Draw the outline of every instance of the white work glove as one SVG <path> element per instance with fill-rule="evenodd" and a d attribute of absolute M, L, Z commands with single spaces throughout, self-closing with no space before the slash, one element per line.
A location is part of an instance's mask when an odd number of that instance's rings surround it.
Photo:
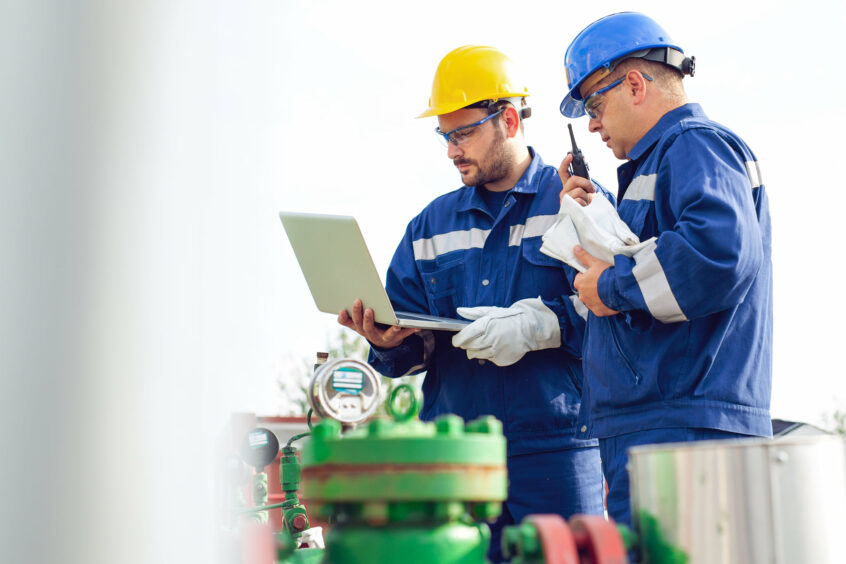
<path fill-rule="evenodd" d="M 468 308 L 462 307 L 457 308 L 457 313 L 461 316 L 474 321 L 452 337 L 452 343 L 455 347 L 465 349 L 468 359 L 487 359 L 499 366 L 508 366 L 514 364 L 530 351 L 554 348 L 561 345 L 559 321 L 555 313 L 543 304 L 541 298 L 531 298 L 518 301 L 508 308 L 485 306 Z"/>
<path fill-rule="evenodd" d="M 638 251 L 648 245 L 649 241 L 641 243 L 638 238 L 620 218 L 615 208 L 607 199 L 600 195 L 596 195 L 588 206 L 582 206 L 566 194 L 562 199 L 557 221 L 542 237 L 543 243 L 540 249 L 542 253 L 562 261 L 581 272 L 587 270 L 586 266 L 577 260 L 573 251 L 574 245 L 579 245 L 593 256 L 613 265 L 615 255 L 620 254 L 631 257 Z"/>

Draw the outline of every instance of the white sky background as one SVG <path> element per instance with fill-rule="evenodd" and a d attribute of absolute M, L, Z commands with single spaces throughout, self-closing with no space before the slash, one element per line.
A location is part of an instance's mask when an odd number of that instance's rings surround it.
<path fill-rule="evenodd" d="M 213 556 L 215 449 L 226 419 L 235 410 L 275 415 L 283 403 L 277 381 L 296 359 L 310 359 L 338 330 L 332 315 L 317 312 L 277 216 L 279 209 L 355 215 L 383 276 L 408 221 L 433 198 L 460 185 L 459 177 L 433 132 L 435 119 L 414 120 L 426 105 L 435 68 L 445 53 L 463 44 L 493 44 L 523 66 L 534 116 L 525 123 L 528 140 L 549 163 L 557 165 L 569 147 L 565 119 L 556 110 L 566 89 L 562 55 L 573 36 L 587 24 L 615 10 L 635 9 L 653 15 L 698 63 L 696 77 L 685 81 L 691 99 L 747 140 L 761 162 L 774 222 L 775 346 L 773 416 L 812 422 L 846 403 L 846 379 L 840 355 L 844 308 L 839 268 L 845 198 L 838 166 L 846 123 L 842 58 L 846 8 L 841 2 L 700 2 L 694 11 L 677 2 L 606 3 L 429 1 L 424 3 L 267 0 L 46 1 L 16 4 L 0 18 L 0 119 L 0 245 L 5 273 L 0 279 L 0 423 L 6 463 L 0 470 L 0 495 L 8 512 L 0 514 L 0 560 L 12 562 L 209 562 Z M 594 177 L 614 190 L 617 161 L 580 120 L 574 127 Z"/>
<path fill-rule="evenodd" d="M 565 119 L 556 110 L 566 88 L 562 57 L 571 38 L 588 23 L 615 10 L 635 9 L 653 16 L 697 62 L 696 77 L 684 79 L 690 100 L 700 102 L 710 117 L 732 128 L 748 142 L 759 159 L 769 195 L 774 228 L 775 323 L 773 416 L 812 422 L 846 402 L 846 375 L 839 358 L 843 306 L 837 265 L 844 196 L 837 170 L 840 136 L 846 125 L 843 101 L 844 74 L 837 70 L 846 24 L 846 3 L 815 0 L 808 2 L 707 2 L 684 10 L 679 2 L 595 3 L 526 2 L 518 11 L 515 3 L 428 2 L 418 7 L 389 2 L 367 11 L 367 3 L 322 2 L 242 5 L 227 11 L 227 53 L 223 55 L 219 88 L 223 151 L 218 162 L 226 179 L 210 197 L 205 242 L 210 308 L 208 367 L 242 408 L 272 413 L 278 405 L 275 380 L 287 351 L 308 359 L 338 329 L 331 315 L 317 312 L 275 212 L 279 209 L 355 215 L 382 276 L 409 220 L 435 196 L 460 186 L 459 176 L 432 132 L 436 119 L 414 119 L 426 106 L 435 69 L 443 54 L 462 44 L 496 45 L 521 65 L 530 89 L 533 115 L 526 123 L 526 137 L 548 163 L 557 164 L 569 148 Z M 617 160 L 581 120 L 573 122 L 577 137 L 595 178 L 615 191 Z"/>

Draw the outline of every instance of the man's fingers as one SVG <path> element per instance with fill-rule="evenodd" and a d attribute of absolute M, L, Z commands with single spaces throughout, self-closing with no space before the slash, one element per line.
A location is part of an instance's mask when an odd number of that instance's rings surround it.
<path fill-rule="evenodd" d="M 561 200 L 565 195 L 569 195 L 581 205 L 587 205 L 590 200 L 590 195 L 597 190 L 590 180 L 580 177 L 573 176 L 566 179 L 562 178 L 562 189 L 559 195 Z"/>
<path fill-rule="evenodd" d="M 419 333 L 422 330 L 418 328 L 402 328 L 398 334 L 401 340 L 403 340 L 410 335 Z"/>
<path fill-rule="evenodd" d="M 416 328 L 405 328 L 397 326 L 391 326 L 383 329 L 375 322 L 375 315 L 371 307 L 365 309 L 361 300 L 356 300 L 350 310 L 344 310 L 340 311 L 337 319 L 340 324 L 356 332 L 375 345 L 390 348 L 397 346 L 408 336 L 421 331 Z"/>
<path fill-rule="evenodd" d="M 569 196 L 577 202 L 582 207 L 586 206 L 589 202 L 589 197 L 590 195 L 583 190 L 579 188 L 568 193 L 565 195 Z"/>
<path fill-rule="evenodd" d="M 393 326 L 383 329 L 377 327 L 375 319 L 375 314 L 371 308 L 367 308 L 363 313 L 362 320 L 362 327 L 366 336 L 372 341 L 376 338 L 376 342 L 381 341 L 387 341 L 397 333 L 401 328 L 397 326 Z"/>
<path fill-rule="evenodd" d="M 371 334 L 369 341 L 385 348 L 392 348 L 401 344 L 407 337 L 420 331 L 419 329 L 413 328 L 404 328 L 397 326 L 392 326 L 382 331 L 376 327 Z"/>
<path fill-rule="evenodd" d="M 369 308 L 364 311 L 363 326 L 363 334 L 370 342 L 385 347 L 391 348 L 397 346 L 408 336 L 419 332 L 420 330 L 416 328 L 405 328 L 398 326 L 390 326 L 384 329 L 376 324 L 374 312 Z"/>
<path fill-rule="evenodd" d="M 349 313 L 345 310 L 340 310 L 339 314 L 337 319 L 338 323 L 349 328 L 353 328 L 351 319 Z"/>
<path fill-rule="evenodd" d="M 488 315 L 492 308 L 491 306 L 478 306 L 476 307 L 458 307 L 456 310 L 457 314 L 466 319 L 471 320 L 477 320 L 486 315 Z"/>
<path fill-rule="evenodd" d="M 466 348 L 470 345 L 477 339 L 485 333 L 486 323 L 480 323 L 479 321 L 475 321 L 464 328 L 453 336 L 452 341 L 453 346 L 457 348 Z"/>
<path fill-rule="evenodd" d="M 470 348 L 466 349 L 466 354 L 468 359 L 490 359 L 493 355 L 493 350 L 489 347 L 484 347 L 486 348 L 472 349 Z"/>
<path fill-rule="evenodd" d="M 353 321 L 357 326 L 361 326 L 362 324 L 364 313 L 363 303 L 360 299 L 356 299 L 353 304 L 351 313 L 351 317 Z"/>
<path fill-rule="evenodd" d="M 597 260 L 594 256 L 585 251 L 580 245 L 576 245 L 573 249 L 575 255 L 578 260 L 589 267 Z"/>
<path fill-rule="evenodd" d="M 563 183 L 567 181 L 571 176 L 569 172 L 569 167 L 572 161 L 573 157 L 572 153 L 568 153 L 564 158 L 561 163 L 558 170 L 559 175 Z"/>

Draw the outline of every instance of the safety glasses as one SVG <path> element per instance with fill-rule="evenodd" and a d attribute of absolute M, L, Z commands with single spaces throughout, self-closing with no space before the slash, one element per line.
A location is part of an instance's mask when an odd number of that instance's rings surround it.
<path fill-rule="evenodd" d="M 598 90 L 587 97 L 584 101 L 584 109 L 586 114 L 592 119 L 597 119 L 597 114 L 596 109 L 602 100 L 603 94 L 619 85 L 625 80 L 626 76 L 623 76 L 605 87 Z M 642 76 L 649 81 L 654 80 L 648 75 L 641 73 Z"/>
<path fill-rule="evenodd" d="M 467 141 L 473 134 L 476 128 L 487 121 L 492 119 L 502 113 L 505 108 L 502 108 L 496 112 L 487 116 L 481 120 L 474 123 L 462 126 L 446 132 L 441 131 L 439 127 L 434 130 L 444 141 L 444 145 L 451 143 L 457 146 L 461 145 Z"/>

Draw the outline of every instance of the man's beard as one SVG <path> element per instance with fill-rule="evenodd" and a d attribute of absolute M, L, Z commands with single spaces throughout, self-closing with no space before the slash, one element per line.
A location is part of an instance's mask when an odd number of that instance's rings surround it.
<path fill-rule="evenodd" d="M 475 165 L 476 170 L 475 174 L 462 175 L 463 180 L 466 186 L 481 186 L 499 181 L 508 176 L 514 164 L 514 158 L 508 150 L 505 135 L 501 129 L 497 128 L 494 141 L 490 150 L 484 157 L 483 162 L 457 157 L 454 161 L 454 165 L 467 164 Z"/>

